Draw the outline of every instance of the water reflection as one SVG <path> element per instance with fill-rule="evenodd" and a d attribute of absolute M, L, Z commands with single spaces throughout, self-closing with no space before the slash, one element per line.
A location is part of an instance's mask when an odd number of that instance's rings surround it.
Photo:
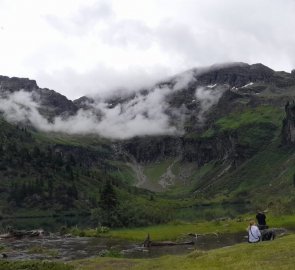
<path fill-rule="evenodd" d="M 9 226 L 19 230 L 30 230 L 40 228 L 50 232 L 55 232 L 59 231 L 63 227 L 72 227 L 76 226 L 80 228 L 87 228 L 95 225 L 91 220 L 90 216 L 80 216 L 59 216 L 37 217 L 15 218 L 7 218 L 0 220 L 0 228 L 3 230 Z"/>

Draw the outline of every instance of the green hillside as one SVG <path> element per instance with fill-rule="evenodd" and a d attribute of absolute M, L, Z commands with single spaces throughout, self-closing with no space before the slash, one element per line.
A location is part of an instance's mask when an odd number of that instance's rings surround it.
<path fill-rule="evenodd" d="M 27 127 L 12 125 L 1 119 L 0 126 L 1 150 L 0 173 L 1 180 L 0 184 L 1 216 L 9 216 L 54 215 L 79 213 L 92 214 L 94 222 L 104 222 L 116 226 L 133 226 L 165 222 L 176 218 L 211 217 L 227 215 L 228 211 L 219 209 L 218 203 L 227 204 L 230 210 L 236 204 L 250 204 L 252 208 L 269 208 L 286 213 L 292 212 L 295 199 L 294 177 L 295 169 L 295 154 L 294 147 L 281 146 L 281 131 L 284 114 L 282 109 L 268 105 L 245 108 L 218 119 L 212 123 L 210 128 L 193 136 L 185 137 L 195 144 L 201 143 L 205 145 L 224 140 L 229 137 L 234 139 L 233 154 L 224 160 L 214 159 L 200 166 L 196 162 L 187 160 L 182 157 L 163 157 L 155 161 L 141 164 L 141 172 L 146 182 L 142 187 L 162 192 L 155 193 L 134 187 L 138 182 L 138 173 L 126 158 L 116 155 L 113 148 L 113 142 L 94 136 L 73 136 L 57 133 L 42 133 Z M 109 206 L 102 206 L 101 198 L 105 184 L 112 182 L 116 202 L 112 213 L 116 218 L 109 220 L 108 214 L 99 214 L 109 211 Z M 193 210 L 182 210 L 191 206 L 204 205 L 210 205 L 205 214 L 196 215 Z M 163 217 L 160 212 L 165 210 L 168 214 Z M 194 148 L 185 150 L 194 153 Z"/>
<path fill-rule="evenodd" d="M 161 212 L 171 210 L 174 202 L 168 207 L 169 202 L 164 200 L 156 201 L 151 198 L 151 193 L 147 191 L 138 189 L 129 185 L 135 182 L 135 176 L 132 170 L 123 161 L 113 160 L 110 144 L 96 137 L 72 136 L 60 134 L 46 134 L 37 132 L 28 128 L 12 125 L 1 119 L 0 126 L 0 149 L 1 153 L 0 168 L 0 198 L 1 204 L 0 213 L 1 217 L 32 216 L 44 216 L 90 214 L 94 224 L 102 222 L 112 226 L 133 226 L 164 222 L 170 219 L 170 215 L 162 217 Z M 114 209 L 109 201 L 104 202 L 101 196 L 113 196 L 114 204 Z M 110 191 L 106 187 L 110 183 Z"/>
<path fill-rule="evenodd" d="M 159 83 L 150 88 L 123 96 L 115 96 L 100 100 L 85 96 L 73 101 L 52 90 L 39 88 L 35 81 L 19 78 L 0 77 L 2 104 L 14 104 L 9 110 L 5 107 L 1 108 L 0 129 L 0 217 L 87 215 L 92 227 L 100 224 L 115 227 L 126 227 L 152 225 L 180 219 L 214 219 L 226 216 L 232 217 L 257 208 L 270 209 L 280 214 L 294 212 L 295 146 L 294 132 L 295 104 L 291 101 L 294 97 L 295 81 L 293 73 L 275 71 L 261 64 L 234 63 L 228 66 L 214 65 L 204 72 L 194 69 Z M 26 104 L 9 100 L 10 94 L 16 94 L 22 89 L 31 97 L 35 107 L 34 111 Z M 71 125 L 82 119 L 92 120 L 81 130 L 71 130 Z M 35 113 L 49 128 L 60 132 L 39 131 Z M 18 119 L 16 111 L 29 113 L 17 123 L 8 123 L 5 119 Z M 127 134 L 112 134 L 112 139 L 103 138 L 104 134 L 116 133 L 118 124 L 121 133 L 125 132 L 130 123 L 132 127 Z M 150 123 L 151 127 L 141 127 L 133 120 L 144 119 L 143 123 Z M 56 119 L 70 129 L 55 127 Z M 178 89 L 181 79 L 190 80 Z M 69 130 L 74 134 L 81 132 L 80 136 L 67 134 Z M 101 129 L 108 129 L 110 124 L 112 128 L 105 133 Z M 105 116 L 109 113 L 113 116 L 111 120 Z M 79 118 L 81 111 L 84 116 Z M 35 95 L 41 98 L 35 100 Z"/>

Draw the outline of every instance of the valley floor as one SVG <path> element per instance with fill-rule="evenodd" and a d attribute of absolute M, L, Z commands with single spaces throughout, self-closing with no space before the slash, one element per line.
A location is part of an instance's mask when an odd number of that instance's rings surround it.
<path fill-rule="evenodd" d="M 98 257 L 72 261 L 66 263 L 44 260 L 46 261 L 12 261 L 5 259 L 0 259 L 0 270 L 96 270 L 153 270 L 158 269 L 165 270 L 176 269 L 181 270 L 200 269 L 205 270 L 224 269 L 228 270 L 235 269 L 262 269 L 266 270 L 279 269 L 294 269 L 295 261 L 295 233 L 279 237 L 273 241 L 263 242 L 256 244 L 249 244 L 246 242 L 230 246 L 209 250 L 196 250 L 186 255 L 169 255 L 156 258 L 134 259 L 107 257 Z M 181 234 L 186 234 L 190 232 L 207 233 L 213 232 L 224 233 L 231 233 L 244 231 L 250 217 L 246 216 L 241 220 L 235 220 L 215 221 L 191 224 L 180 223 L 178 224 L 169 224 L 143 228 L 110 231 L 106 235 L 111 238 L 132 239 L 138 242 L 142 242 L 148 231 L 151 235 L 153 240 L 161 241 L 167 239 L 174 239 Z M 272 227 L 281 227 L 288 228 L 294 233 L 294 215 L 275 217 L 269 215 L 268 220 Z M 0 252 L 4 253 L 5 249 Z"/>

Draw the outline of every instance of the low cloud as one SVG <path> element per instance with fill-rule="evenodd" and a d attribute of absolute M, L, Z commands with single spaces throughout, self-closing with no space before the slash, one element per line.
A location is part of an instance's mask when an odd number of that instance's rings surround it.
<path fill-rule="evenodd" d="M 15 92 L 0 99 L 0 110 L 8 121 L 14 123 L 22 122 L 29 123 L 38 129 L 47 132 L 60 132 L 70 134 L 97 134 L 104 137 L 114 139 L 125 139 L 137 136 L 151 135 L 178 134 L 182 132 L 175 127 L 169 125 L 169 117 L 165 112 L 167 105 L 164 99 L 165 95 L 171 91 L 170 89 L 154 88 L 147 96 L 139 93 L 130 101 L 112 107 L 111 105 L 101 100 L 93 103 L 87 104 L 89 109 L 80 109 L 75 115 L 68 117 L 64 117 L 58 116 L 50 120 L 41 115 L 39 109 L 42 107 L 38 100 L 38 94 L 21 91 Z"/>
<path fill-rule="evenodd" d="M 105 98 L 84 99 L 83 109 L 79 109 L 75 115 L 67 116 L 58 116 L 48 119 L 39 112 L 46 110 L 41 103 L 41 99 L 38 92 L 27 92 L 22 90 L 12 93 L 4 93 L 0 98 L 0 110 L 8 121 L 13 123 L 22 122 L 29 123 L 38 129 L 47 132 L 60 132 L 70 134 L 96 134 L 100 136 L 112 139 L 127 139 L 135 136 L 156 135 L 178 135 L 183 134 L 183 125 L 185 121 L 187 110 L 184 104 L 178 108 L 174 108 L 168 105 L 166 97 L 171 94 L 185 89 L 192 83 L 196 82 L 193 71 L 189 71 L 173 77 L 166 83 L 159 84 L 148 90 L 150 91 L 138 91 L 129 96 L 125 96 L 125 101 L 116 103 L 116 98 L 114 98 L 113 104 Z M 204 121 L 206 112 L 217 102 L 224 92 L 222 88 L 211 86 L 205 87 L 197 87 L 195 94 L 196 100 L 200 104 L 199 121 Z M 117 97 L 121 97 L 118 93 Z"/>
<path fill-rule="evenodd" d="M 63 89 L 66 96 L 74 98 L 79 98 L 83 92 L 88 94 L 86 95 L 108 96 L 119 90 L 123 91 L 127 94 L 143 88 L 147 89 L 151 87 L 158 81 L 166 77 L 169 72 L 168 70 L 160 66 L 156 66 L 152 69 L 145 69 L 138 66 L 124 70 L 116 69 L 100 64 L 93 68 L 93 69 L 86 72 L 77 72 L 76 70 L 69 68 L 58 70 L 53 74 L 46 72 L 39 72 L 38 76 L 43 82 L 46 81 L 50 86 L 50 88 L 58 90 Z M 48 87 L 48 85 L 41 83 L 40 87 Z"/>
<path fill-rule="evenodd" d="M 201 123 L 205 121 L 205 116 L 206 112 L 210 110 L 213 105 L 217 104 L 219 100 L 223 94 L 226 90 L 226 88 L 215 85 L 209 85 L 206 87 L 198 87 L 196 90 L 195 95 L 196 99 L 200 102 L 200 109 L 199 113 L 198 118 Z"/>
<path fill-rule="evenodd" d="M 175 83 L 173 87 L 173 90 L 176 91 L 187 88 L 187 86 L 191 83 L 196 82 L 195 73 L 193 70 L 189 70 L 189 71 L 184 72 L 174 77 L 175 79 Z"/>

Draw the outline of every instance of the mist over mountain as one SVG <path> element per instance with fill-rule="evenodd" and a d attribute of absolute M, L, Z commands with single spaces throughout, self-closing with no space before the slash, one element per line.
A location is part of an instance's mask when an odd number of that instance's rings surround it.
<path fill-rule="evenodd" d="M 27 79 L 0 77 L 1 85 L 1 92 L 0 109 L 7 120 L 13 123 L 22 122 L 27 123 L 40 130 L 48 132 L 61 132 L 71 134 L 96 134 L 103 137 L 114 139 L 127 139 L 135 136 L 154 135 L 180 135 L 185 133 L 185 124 L 194 118 L 194 128 L 201 127 L 205 124 L 207 118 L 206 114 L 214 107 L 223 96 L 235 93 L 240 96 L 247 95 L 251 97 L 263 94 L 267 89 L 258 88 L 252 90 L 258 83 L 267 83 L 280 86 L 281 73 L 272 70 L 260 64 L 250 65 L 243 63 L 229 63 L 221 65 L 215 65 L 205 68 L 198 68 L 187 71 L 161 82 L 148 89 L 141 89 L 127 94 L 116 92 L 112 95 L 101 97 L 85 97 L 72 101 L 52 90 L 39 88 L 35 81 Z M 291 74 L 285 73 L 284 84 L 294 84 L 294 79 Z"/>

